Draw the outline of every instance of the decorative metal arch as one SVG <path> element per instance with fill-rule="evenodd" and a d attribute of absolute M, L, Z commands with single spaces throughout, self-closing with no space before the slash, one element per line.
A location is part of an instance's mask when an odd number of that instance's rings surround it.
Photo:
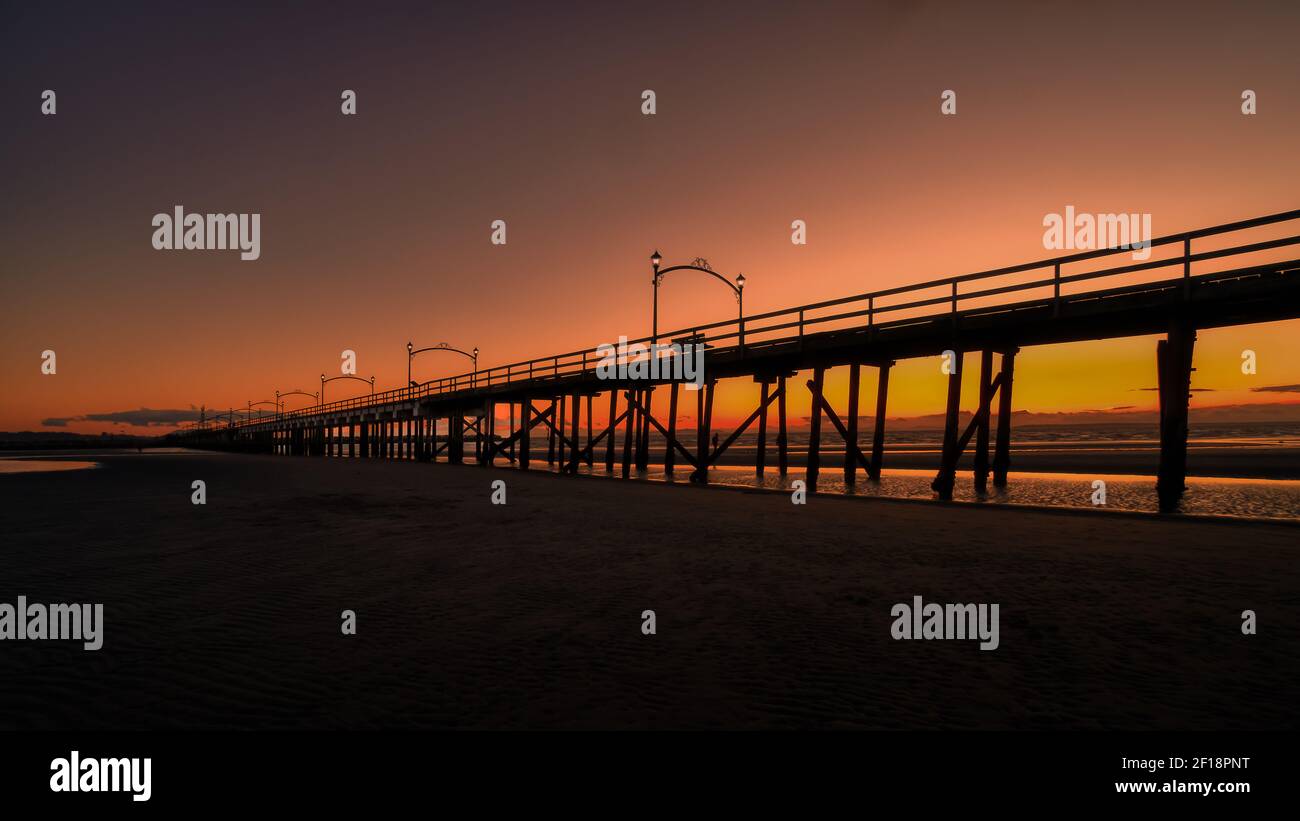
<path fill-rule="evenodd" d="M 240 414 L 247 413 L 242 409 L 235 409 L 233 408 L 227 411 L 211 411 L 210 416 L 215 419 L 226 419 L 227 426 L 233 426 L 235 421 L 236 414 Z"/>
<path fill-rule="evenodd" d="M 370 395 L 374 394 L 375 377 L 373 375 L 369 380 L 353 375 L 343 375 L 327 378 L 322 374 L 321 379 L 321 388 L 319 400 L 319 404 L 324 405 L 325 384 L 333 381 L 350 379 L 362 382 L 370 386 Z"/>
<path fill-rule="evenodd" d="M 445 342 L 440 343 L 434 346 L 430 346 L 417 349 L 413 348 L 412 343 L 408 341 L 407 345 L 408 355 L 408 373 L 407 388 L 412 389 L 428 383 L 415 383 L 411 378 L 411 363 L 414 357 L 421 353 L 431 351 L 445 351 L 455 353 L 470 359 L 473 364 L 473 373 L 471 377 L 471 387 L 473 386 L 477 372 L 477 359 L 479 350 L 476 346 L 471 353 L 452 346 Z"/>
<path fill-rule="evenodd" d="M 457 353 L 470 359 L 476 362 L 477 354 L 465 351 L 451 346 L 444 342 L 437 345 L 416 349 L 409 350 L 408 354 L 411 358 L 420 353 L 428 351 L 441 350 Z"/>
<path fill-rule="evenodd" d="M 320 402 L 320 398 L 318 394 L 314 393 L 310 393 L 296 389 L 292 391 L 282 392 L 278 390 L 276 392 L 277 402 L 285 396 L 300 395 L 312 398 L 316 400 L 318 405 Z"/>
<path fill-rule="evenodd" d="M 249 412 L 249 418 L 252 419 L 252 408 L 264 405 L 273 405 L 275 416 L 278 418 L 280 411 L 280 405 L 279 401 L 265 400 L 255 402 L 249 401 L 247 405 Z M 259 419 L 261 418 L 260 411 L 259 413 Z"/>
<path fill-rule="evenodd" d="M 659 268 L 662 258 L 657 249 L 651 256 L 653 275 L 653 293 L 652 342 L 657 343 L 658 305 L 658 292 L 661 281 L 666 274 L 677 271 L 688 270 L 706 273 L 724 284 L 732 291 L 736 298 L 738 306 L 738 342 L 742 357 L 744 354 L 744 329 L 743 292 L 745 281 L 744 273 L 739 273 L 734 283 L 714 270 L 706 259 L 699 257 L 695 258 L 691 264 L 674 265 L 663 269 Z"/>
<path fill-rule="evenodd" d="M 656 275 L 656 279 L 661 279 L 667 274 L 675 271 L 684 270 L 691 270 L 703 272 L 717 279 L 730 288 L 739 300 L 743 289 L 709 267 L 706 260 L 700 259 L 696 262 L 703 262 L 707 265 L 687 264 L 677 265 L 657 271 Z"/>

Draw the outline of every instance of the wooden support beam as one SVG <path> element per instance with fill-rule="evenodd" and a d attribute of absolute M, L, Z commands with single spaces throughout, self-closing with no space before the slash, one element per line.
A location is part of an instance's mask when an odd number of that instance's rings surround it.
<path fill-rule="evenodd" d="M 580 398 L 576 393 L 573 397 L 571 415 L 571 439 L 573 443 L 572 453 L 573 461 L 572 472 L 576 472 L 577 465 L 580 460 L 582 450 L 579 446 L 579 426 L 581 415 L 581 405 Z"/>
<path fill-rule="evenodd" d="M 614 467 L 615 430 L 621 417 L 616 417 L 618 389 L 610 389 L 609 394 L 609 413 L 607 429 L 610 433 L 606 446 L 605 460 L 607 473 L 613 473 Z"/>
<path fill-rule="evenodd" d="M 586 412 L 587 422 L 586 439 L 587 439 L 585 451 L 586 455 L 586 461 L 589 468 L 594 466 L 593 434 L 594 430 L 594 419 L 593 412 L 594 394 L 588 393 L 586 396 Z"/>
<path fill-rule="evenodd" d="M 859 462 L 866 464 L 858 448 L 858 419 L 860 364 L 854 361 L 850 366 L 848 406 L 847 413 L 847 429 L 842 435 L 846 441 L 844 464 L 844 479 L 846 487 L 853 487 L 856 483 L 856 469 Z"/>
<path fill-rule="evenodd" d="M 974 459 L 974 486 L 977 493 L 982 494 L 986 493 L 990 468 L 989 455 L 991 404 L 996 385 L 999 379 L 992 376 L 992 350 L 986 349 L 981 352 L 980 387 L 979 409 L 976 415 L 977 426 Z"/>
<path fill-rule="evenodd" d="M 559 408 L 558 415 L 554 418 L 558 423 L 558 427 L 556 431 L 558 442 L 558 461 L 561 466 L 565 465 L 566 440 L 563 434 L 563 428 L 566 417 L 567 397 L 562 394 L 559 398 Z"/>
<path fill-rule="evenodd" d="M 670 386 L 670 404 L 668 428 L 665 434 L 665 447 L 664 464 L 665 476 L 672 475 L 675 467 L 676 437 L 679 394 L 680 382 L 673 381 Z"/>
<path fill-rule="evenodd" d="M 449 464 L 463 464 L 464 454 L 464 423 L 463 416 L 458 412 L 448 418 L 448 426 L 449 440 L 447 450 Z"/>
<path fill-rule="evenodd" d="M 585 460 L 591 463 L 591 456 L 600 442 L 608 436 L 608 441 L 611 446 L 616 436 L 618 425 L 622 423 L 631 410 L 629 407 L 623 414 L 617 416 L 606 429 L 592 439 L 585 448 L 575 450 L 569 463 L 565 468 L 569 472 L 576 472 L 577 462 Z M 607 455 L 613 453 L 607 445 Z"/>
<path fill-rule="evenodd" d="M 697 400 L 698 411 L 697 428 L 697 456 L 695 462 L 695 469 L 691 476 L 691 481 L 700 484 L 708 484 L 708 467 L 711 461 L 709 439 L 711 432 L 712 410 L 716 385 L 716 381 L 709 379 L 701 389 L 701 394 Z"/>
<path fill-rule="evenodd" d="M 999 391 L 1001 378 L 1000 374 L 993 381 L 988 392 L 988 401 L 983 402 L 976 411 L 958 439 L 956 447 L 956 457 L 959 462 L 971 440 L 979 430 L 982 423 L 987 423 L 991 414 L 991 398 Z"/>
<path fill-rule="evenodd" d="M 565 422 L 564 418 L 553 419 L 552 411 L 549 410 L 538 415 L 535 419 L 534 424 L 545 424 L 554 436 L 558 443 L 562 444 L 568 452 L 580 452 L 581 449 L 571 440 L 566 436 L 563 430 L 563 426 Z"/>
<path fill-rule="evenodd" d="M 778 459 L 778 471 L 780 476 L 784 477 L 788 471 L 788 448 L 787 425 L 786 390 L 786 376 L 781 376 L 778 380 L 778 432 L 777 437 Z"/>
<path fill-rule="evenodd" d="M 868 478 L 876 482 L 880 479 L 883 463 L 884 441 L 890 371 L 894 362 L 886 362 L 879 365 L 876 409 L 873 424 L 872 453 L 868 470 Z"/>
<path fill-rule="evenodd" d="M 810 493 L 816 492 L 820 468 L 820 440 L 822 409 L 821 399 L 824 385 L 824 368 L 819 366 L 814 369 L 814 378 L 808 384 L 813 397 L 807 458 L 806 477 L 806 490 Z"/>
<path fill-rule="evenodd" d="M 555 437 L 553 427 L 551 427 L 548 439 L 548 447 L 547 460 L 548 464 L 554 464 L 555 456 Z M 556 400 L 552 396 L 549 415 L 553 417 L 556 407 Z"/>
<path fill-rule="evenodd" d="M 756 446 L 755 465 L 756 472 L 759 477 L 763 476 L 765 471 L 768 407 L 770 399 L 770 381 L 764 378 L 760 382 L 760 415 Z"/>
<path fill-rule="evenodd" d="M 709 465 L 716 464 L 722 454 L 766 411 L 767 405 L 776 397 L 770 396 L 763 401 L 747 418 L 743 423 L 734 430 L 724 442 L 714 449 L 709 458 Z"/>
<path fill-rule="evenodd" d="M 530 420 L 532 408 L 531 399 L 525 399 L 520 406 L 520 426 L 517 433 L 511 436 L 518 435 L 518 457 L 520 470 L 530 470 L 530 434 L 531 427 Z"/>
<path fill-rule="evenodd" d="M 552 421 L 554 411 L 554 405 L 539 414 L 529 404 L 530 420 L 527 430 L 522 427 L 516 431 L 512 432 L 511 436 L 501 442 L 501 448 L 519 439 L 525 438 L 532 428 L 545 424 L 553 435 L 557 432 Z M 564 436 L 561 432 L 559 436 Z"/>
<path fill-rule="evenodd" d="M 648 463 L 650 444 L 650 424 L 649 419 L 651 415 L 654 390 L 653 386 L 642 390 L 643 401 L 640 416 L 641 427 L 639 435 L 639 448 L 637 460 L 637 470 L 644 473 L 648 468 Z"/>
<path fill-rule="evenodd" d="M 999 400 L 998 423 L 993 464 L 993 482 L 995 487 L 1006 487 L 1010 463 L 1010 439 L 1012 416 L 1012 395 L 1014 364 L 1016 349 L 1010 349 L 1001 354 L 1001 371 L 999 375 Z"/>
<path fill-rule="evenodd" d="M 641 392 L 639 388 L 629 391 L 632 413 L 630 433 L 632 439 L 632 448 L 631 457 L 633 466 L 638 465 L 641 445 Z"/>
<path fill-rule="evenodd" d="M 657 419 L 651 415 L 647 417 L 650 423 L 661 435 L 665 437 L 666 443 L 690 465 L 693 469 L 698 467 L 695 457 L 675 435 L 675 433 L 671 435 Z"/>
<path fill-rule="evenodd" d="M 959 456 L 957 427 L 959 423 L 961 382 L 964 356 L 963 351 L 956 351 L 952 372 L 949 376 L 943 445 L 939 474 L 932 483 L 932 487 L 943 500 L 951 500 L 955 483 L 956 462 Z"/>
<path fill-rule="evenodd" d="M 1181 319 L 1172 324 L 1166 340 L 1160 340 L 1157 344 L 1158 387 L 1160 402 L 1160 454 L 1157 478 L 1157 491 L 1160 510 L 1165 513 L 1178 510 L 1185 488 L 1189 418 L 1190 383 L 1196 331 L 1193 325 Z"/>
<path fill-rule="evenodd" d="M 696 468 L 702 464 L 706 464 L 707 454 L 707 448 L 704 413 L 707 385 L 696 391 Z M 690 478 L 693 483 L 698 479 L 694 471 Z"/>
<path fill-rule="evenodd" d="M 705 402 L 705 423 L 704 430 L 705 434 L 706 460 L 695 467 L 700 474 L 699 481 L 703 484 L 708 484 L 708 468 L 712 461 L 712 456 L 707 453 L 710 446 L 710 436 L 712 432 L 712 421 L 717 382 L 711 379 L 708 383 L 708 395 Z"/>
<path fill-rule="evenodd" d="M 820 407 L 846 444 L 846 448 L 855 462 L 855 466 L 859 465 L 865 470 L 869 468 L 869 464 L 865 455 L 856 445 L 850 446 L 851 439 L 847 428 L 827 399 L 823 395 L 820 400 Z M 813 382 L 809 380 L 808 385 L 811 393 L 813 386 Z M 818 401 L 815 397 L 814 402 Z"/>
<path fill-rule="evenodd" d="M 622 475 L 625 479 L 630 477 L 632 454 L 632 446 L 636 424 L 636 419 L 634 408 L 633 392 L 629 390 L 624 393 L 625 402 L 627 406 L 625 414 L 626 422 L 623 445 L 622 464 Z"/>

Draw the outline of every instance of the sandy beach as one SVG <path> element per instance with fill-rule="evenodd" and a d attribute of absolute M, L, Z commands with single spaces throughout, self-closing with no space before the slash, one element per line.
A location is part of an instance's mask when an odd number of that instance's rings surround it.
<path fill-rule="evenodd" d="M 804 507 L 771 492 L 681 487 L 445 465 L 212 454 L 97 455 L 100 469 L 0 477 L 4 532 L 0 601 L 103 602 L 104 647 L 92 653 L 71 642 L 1 642 L 0 729 L 277 728 L 576 728 L 1295 729 L 1300 637 L 1300 530 L 1294 526 L 815 497 Z M 897 641 L 890 638 L 891 606 L 917 595 L 929 601 L 1000 603 L 1001 638 L 998 650 L 984 653 L 971 641 Z M 1258 613 L 1259 635 L 1241 635 L 1241 610 Z M 340 612 L 357 612 L 357 636 L 340 635 Z M 489 503 L 494 479 L 507 480 L 508 504 Z M 191 505 L 192 480 L 207 484 L 207 505 Z M 644 609 L 656 610 L 657 635 L 641 634 Z"/>

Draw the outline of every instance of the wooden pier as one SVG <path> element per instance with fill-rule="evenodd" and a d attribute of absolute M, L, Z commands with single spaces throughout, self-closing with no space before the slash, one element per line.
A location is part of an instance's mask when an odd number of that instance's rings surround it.
<path fill-rule="evenodd" d="M 692 482 L 708 483 L 708 470 L 749 429 L 757 431 L 756 473 L 768 471 L 770 417 L 775 404 L 776 471 L 784 477 L 789 467 L 787 398 L 790 390 L 808 390 L 812 408 L 805 477 L 809 492 L 817 491 L 824 433 L 844 442 L 843 479 L 851 487 L 861 471 L 871 482 L 879 479 L 884 463 L 890 369 L 899 360 L 955 354 L 948 378 L 943 444 L 933 487 L 940 499 L 952 499 L 958 463 L 972 447 L 975 491 L 1006 486 L 1011 462 L 1011 421 L 1015 357 L 1024 347 L 1140 335 L 1162 335 L 1154 354 L 1160 405 L 1158 493 L 1161 509 L 1176 510 L 1184 489 L 1193 349 L 1197 330 L 1300 318 L 1300 259 L 1259 263 L 1258 255 L 1298 244 L 1299 210 L 1154 239 L 1151 259 L 1133 262 L 1125 248 L 1093 251 L 837 299 L 659 334 L 657 340 L 686 340 L 707 346 L 704 381 L 695 392 L 670 379 L 601 379 L 598 348 L 534 359 L 268 417 L 180 430 L 171 438 L 187 446 L 298 455 L 464 462 L 469 441 L 474 462 L 488 467 L 502 460 L 528 471 L 541 457 L 530 441 L 534 432 L 546 435 L 546 463 L 567 474 L 602 462 L 605 473 L 627 477 L 646 470 L 657 439 L 666 471 L 688 471 Z M 714 399 L 719 382 L 744 379 L 755 387 L 755 409 L 717 445 L 711 440 Z M 876 368 L 878 386 L 869 453 L 860 446 L 858 391 L 862 368 Z M 959 423 L 964 354 L 978 352 L 978 407 L 964 429 Z M 848 368 L 849 400 L 842 417 L 824 394 L 827 371 Z M 697 422 L 693 437 L 677 429 L 678 412 L 690 408 Z M 1285 236 L 1262 239 L 1245 236 L 1267 226 L 1285 227 Z M 1193 244 L 1212 239 L 1216 248 L 1194 253 Z M 1096 259 L 1120 264 L 1096 271 Z M 509 426 L 500 430 L 498 416 L 509 416 Z M 1194 265 L 1218 270 L 1193 274 Z M 799 384 L 795 375 L 806 372 L 812 377 Z M 1132 285 L 1134 275 L 1151 278 Z"/>

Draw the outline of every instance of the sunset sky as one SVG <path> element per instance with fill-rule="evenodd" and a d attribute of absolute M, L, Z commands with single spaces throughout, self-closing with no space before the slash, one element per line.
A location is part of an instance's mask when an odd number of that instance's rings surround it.
<path fill-rule="evenodd" d="M 1300 77 L 1295 60 L 1300 4 L 1283 2 L 1198 11 L 1193 4 L 1071 3 L 978 4 L 889 2 L 840 4 L 636 4 L 373 6 L 269 11 L 229 4 L 209 10 L 160 3 L 86 7 L 75 29 L 62 26 L 67 7 L 12 6 L 0 34 L 0 179 L 4 180 L 0 275 L 0 430 L 145 431 L 85 417 L 137 411 L 241 406 L 297 387 L 311 392 L 350 348 L 381 389 L 405 383 L 405 343 L 480 348 L 484 368 L 650 333 L 650 252 L 658 247 L 668 265 L 703 256 L 729 278 L 743 271 L 747 314 L 1052 256 L 1042 242 L 1046 213 L 1150 213 L 1156 236 L 1300 207 Z M 1015 408 L 1044 412 L 1154 406 L 1155 337 L 1026 349 L 1017 363 Z M 1201 332 L 1196 350 L 1193 406 L 1300 400 L 1300 321 Z M 153 215 L 183 205 L 189 212 L 261 213 L 261 259 L 241 262 L 236 251 L 156 251 L 151 244 Z M 705 275 L 664 280 L 659 327 L 666 330 L 733 316 L 733 296 Z M 908 361 L 893 372 L 890 416 L 939 413 L 946 384 L 934 361 Z M 756 387 L 737 381 L 720 392 L 719 421 L 745 416 Z M 457 357 L 417 358 L 419 380 L 463 371 Z M 357 115 L 340 114 L 341 90 L 357 91 Z M 1241 350 L 1257 351 L 1258 374 L 1241 374 Z M 957 115 L 939 114 L 944 89 L 957 91 Z M 57 115 L 41 115 L 42 90 L 57 91 Z M 507 221 L 508 244 L 491 245 L 491 222 Z M 842 408 L 846 377 L 831 375 L 831 400 Z M 1242 90 L 1258 93 L 1258 114 L 1241 114 Z M 808 245 L 792 245 L 790 223 L 807 222 Z M 41 351 L 57 353 L 58 374 L 41 375 Z M 640 113 L 644 89 L 656 91 L 657 114 Z M 331 384 L 331 398 L 347 397 L 359 383 Z M 874 372 L 867 371 L 862 395 L 874 397 Z"/>

